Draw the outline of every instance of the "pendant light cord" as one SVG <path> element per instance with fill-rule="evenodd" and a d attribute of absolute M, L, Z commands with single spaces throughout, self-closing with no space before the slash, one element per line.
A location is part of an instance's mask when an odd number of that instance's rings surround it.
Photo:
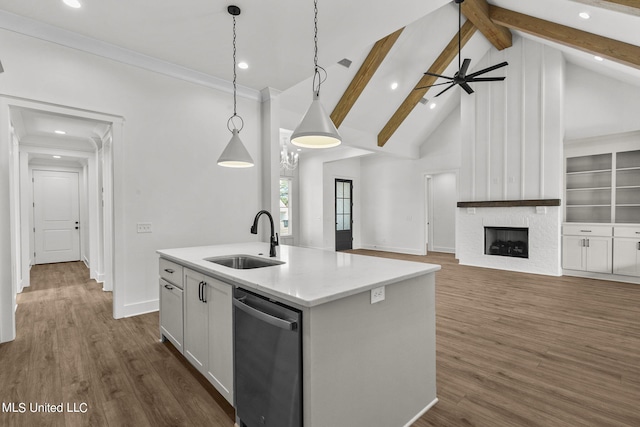
<path fill-rule="evenodd" d="M 236 18 L 234 14 L 233 19 L 233 75 L 233 115 L 229 118 L 228 123 L 228 128 L 231 132 L 233 130 L 229 127 L 229 123 L 233 123 L 234 129 L 238 129 L 233 122 L 233 118 L 236 117 L 240 118 L 241 122 L 241 126 L 238 132 L 242 130 L 244 123 L 242 117 L 237 114 L 237 99 L 236 101 L 237 84 L 236 53 Z"/>
<path fill-rule="evenodd" d="M 327 76 L 326 70 L 322 67 L 318 65 L 318 13 L 317 0 L 314 0 L 314 76 L 312 84 L 313 86 L 313 90 L 316 96 L 319 96 L 321 84 L 326 80 Z M 322 78 L 321 72 L 325 75 Z"/>
<path fill-rule="evenodd" d="M 233 116 L 237 116 L 236 108 L 237 104 L 236 99 L 236 92 L 237 88 L 236 83 L 237 79 L 236 68 L 236 18 L 237 17 L 233 16 L 233 71 L 233 83 L 234 101 Z"/>

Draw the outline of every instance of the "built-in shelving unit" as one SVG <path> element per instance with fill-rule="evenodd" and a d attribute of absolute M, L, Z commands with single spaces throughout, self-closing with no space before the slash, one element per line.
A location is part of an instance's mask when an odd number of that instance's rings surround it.
<path fill-rule="evenodd" d="M 612 153 L 567 158 L 566 169 L 566 222 L 574 222 L 607 223 L 611 222 L 613 168 L 612 170 Z"/>
<path fill-rule="evenodd" d="M 636 223 L 640 222 L 640 150 L 616 153 L 616 188 L 615 223 Z"/>
<path fill-rule="evenodd" d="M 640 283 L 640 131 L 565 141 L 565 220 L 562 233 L 562 265 L 564 274 L 635 283 Z"/>

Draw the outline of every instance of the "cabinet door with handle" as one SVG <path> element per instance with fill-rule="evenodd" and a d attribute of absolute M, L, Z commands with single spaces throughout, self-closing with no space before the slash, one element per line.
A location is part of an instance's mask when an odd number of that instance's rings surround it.
<path fill-rule="evenodd" d="M 205 275 L 185 268 L 184 272 L 185 292 L 184 296 L 185 300 L 184 321 L 184 355 L 202 374 L 206 375 L 206 365 L 208 361 L 208 306 L 206 302 L 206 292 Z"/>
<path fill-rule="evenodd" d="M 167 339 L 183 354 L 183 290 L 171 283 L 163 279 L 160 279 L 160 328 L 163 339 Z"/>
<path fill-rule="evenodd" d="M 562 255 L 562 265 L 564 269 L 573 270 L 578 270 L 582 271 L 586 269 L 585 250 L 585 244 L 586 238 L 579 236 L 563 236 Z"/>
<path fill-rule="evenodd" d="M 232 306 L 233 290 L 232 286 L 212 278 L 207 278 L 208 286 L 209 323 L 210 327 L 208 340 L 209 348 L 209 359 L 207 377 L 214 386 L 229 402 L 233 404 L 233 323 Z"/>
<path fill-rule="evenodd" d="M 613 269 L 615 274 L 634 276 L 640 276 L 640 239 L 634 239 L 614 238 L 614 246 Z"/>
<path fill-rule="evenodd" d="M 608 237 L 589 237 L 586 241 L 586 263 L 587 271 L 612 274 L 612 239 Z"/>

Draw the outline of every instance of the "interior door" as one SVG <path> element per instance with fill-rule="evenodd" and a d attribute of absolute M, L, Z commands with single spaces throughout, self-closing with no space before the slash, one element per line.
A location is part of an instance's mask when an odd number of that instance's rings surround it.
<path fill-rule="evenodd" d="M 79 177 L 77 172 L 34 170 L 33 175 L 34 194 L 35 264 L 41 264 L 74 261 L 80 260 L 79 200 Z"/>
<path fill-rule="evenodd" d="M 335 214 L 336 222 L 335 233 L 336 251 L 352 249 L 352 243 L 353 237 L 352 233 L 353 217 L 353 208 L 352 195 L 353 185 L 351 180 L 335 179 Z"/>

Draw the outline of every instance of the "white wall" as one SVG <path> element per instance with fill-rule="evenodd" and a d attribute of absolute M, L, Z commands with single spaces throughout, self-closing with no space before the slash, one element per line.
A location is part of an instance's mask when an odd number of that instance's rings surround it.
<path fill-rule="evenodd" d="M 460 168 L 460 111 L 456 108 L 420 147 L 420 158 L 416 160 L 404 159 L 378 154 L 363 158 L 361 164 L 362 204 L 363 215 L 361 232 L 363 248 L 414 254 L 425 254 L 425 174 L 456 171 Z M 455 211 L 455 202 L 458 194 L 453 194 L 447 204 L 434 204 L 433 216 L 437 220 Z M 441 230 L 440 238 L 444 247 L 454 248 L 454 227 L 445 226 Z"/>
<path fill-rule="evenodd" d="M 565 80 L 565 139 L 569 140 L 635 131 L 640 129 L 640 87 L 631 85 L 567 62 Z"/>
<path fill-rule="evenodd" d="M 536 42 L 514 36 L 513 46 L 500 52 L 491 50 L 476 67 L 480 68 L 507 60 L 510 66 L 500 69 L 500 75 L 506 76 L 505 82 L 486 84 L 475 84 L 475 94 L 470 96 L 462 95 L 461 111 L 462 117 L 462 166 L 460 178 L 460 200 L 496 200 L 562 198 L 562 164 L 564 61 L 559 51 Z"/>
<path fill-rule="evenodd" d="M 354 193 L 359 181 L 359 157 L 369 153 L 360 149 L 350 147 L 344 144 L 340 147 L 319 151 L 311 151 L 303 152 L 299 160 L 298 172 L 299 202 L 299 246 L 335 250 L 335 220 L 333 208 L 334 204 L 334 177 L 354 179 Z M 354 200 L 354 248 L 359 245 L 360 227 L 361 220 L 360 215 L 362 210 L 359 205 L 360 201 Z"/>
<path fill-rule="evenodd" d="M 123 261 L 114 268 L 123 274 L 124 282 L 116 284 L 124 295 L 124 315 L 131 315 L 158 308 L 157 249 L 164 248 L 254 240 L 248 229 L 260 205 L 260 101 L 238 98 L 238 110 L 246 123 L 241 137 L 258 166 L 242 170 L 217 167 L 216 160 L 230 137 L 225 123 L 232 112 L 232 95 L 225 93 L 7 31 L 0 31 L 0 45 L 5 72 L 1 76 L 3 94 L 121 116 L 125 119 L 120 157 L 116 156 L 114 168 L 124 186 L 121 194 L 116 194 L 115 205 L 124 215 L 116 220 L 116 234 L 122 243 L 114 248 Z M 0 251 L 1 286 L 8 285 L 8 248 L 4 242 Z M 0 213 L 0 241 L 7 242 L 9 230 L 7 217 Z M 136 222 L 150 222 L 154 225 L 152 234 L 136 234 Z M 7 180 L 6 145 L 0 158 L 3 183 Z M 0 198 L 8 202 L 7 186 L 3 184 Z M 3 313 L 6 306 L 3 298 Z"/>

